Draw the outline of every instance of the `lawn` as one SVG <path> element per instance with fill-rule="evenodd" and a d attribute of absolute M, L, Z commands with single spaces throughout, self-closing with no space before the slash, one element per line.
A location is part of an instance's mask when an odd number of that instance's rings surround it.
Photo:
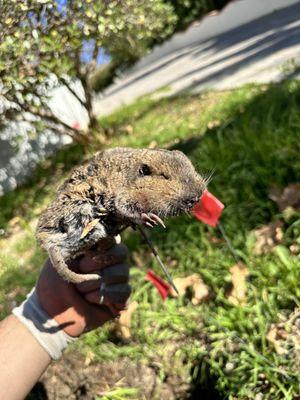
<path fill-rule="evenodd" d="M 282 190 L 289 184 L 300 182 L 300 81 L 287 81 L 280 84 L 257 86 L 249 85 L 232 91 L 210 92 L 199 95 L 184 94 L 180 96 L 157 100 L 153 97 L 146 97 L 100 121 L 110 136 L 106 146 L 161 147 L 182 150 L 189 156 L 201 173 L 213 176 L 208 189 L 226 205 L 221 219 L 226 232 L 248 273 L 246 284 L 247 292 L 243 301 L 233 303 L 228 296 L 231 283 L 230 269 L 235 263 L 218 229 L 209 227 L 189 216 L 168 220 L 166 232 L 157 227 L 151 233 L 152 240 L 175 278 L 198 273 L 209 289 L 209 298 L 198 305 L 192 305 L 190 292 L 178 299 L 170 297 L 163 303 L 156 290 L 145 278 L 146 269 L 150 267 L 160 273 L 155 261 L 137 233 L 127 231 L 123 238 L 131 252 L 131 278 L 133 289 L 132 301 L 136 301 L 138 306 L 132 317 L 131 339 L 125 341 L 115 337 L 112 325 L 87 335 L 75 344 L 75 350 L 92 357 L 92 362 L 130 359 L 154 367 L 158 382 L 169 382 L 177 378 L 189 384 L 189 396 L 222 399 L 300 399 L 300 382 L 299 317 L 298 322 L 298 335 L 294 341 L 289 337 L 291 316 L 300 306 L 300 255 L 300 212 L 290 208 L 281 211 L 269 197 L 270 189 L 275 186 Z M 24 186 L 0 199 L 1 212 L 0 225 L 4 232 L 0 244 L 0 312 L 3 317 L 17 301 L 21 300 L 34 282 L 45 255 L 37 248 L 33 237 L 35 221 L 41 210 L 53 195 L 55 188 L 71 167 L 82 159 L 84 151 L 78 146 L 71 146 L 40 165 L 34 177 Z M 262 226 L 281 220 L 282 235 L 276 244 L 260 254 L 255 250 L 256 240 L 253 232 Z M 103 398 L 112 399 L 143 399 L 143 390 L 138 387 L 111 388 Z M 272 326 L 280 322 L 284 325 L 287 351 L 280 352 L 267 337 Z"/>

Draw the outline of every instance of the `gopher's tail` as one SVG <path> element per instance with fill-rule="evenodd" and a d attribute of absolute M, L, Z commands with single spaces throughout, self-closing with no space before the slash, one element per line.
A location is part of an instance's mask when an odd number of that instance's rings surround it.
<path fill-rule="evenodd" d="M 47 248 L 48 253 L 52 264 L 55 269 L 60 276 L 65 280 L 72 283 L 76 284 L 88 281 L 95 280 L 99 280 L 100 276 L 96 274 L 81 274 L 71 271 L 65 262 L 59 247 L 52 245 Z"/>

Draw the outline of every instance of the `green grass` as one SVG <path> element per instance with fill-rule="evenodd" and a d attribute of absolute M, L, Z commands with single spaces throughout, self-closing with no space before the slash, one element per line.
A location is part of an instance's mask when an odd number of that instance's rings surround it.
<path fill-rule="evenodd" d="M 134 388 L 116 388 L 111 390 L 110 390 L 102 394 L 101 397 L 96 397 L 96 400 L 128 400 L 126 399 L 137 400 L 141 398 L 142 397 L 137 397 L 139 394 L 138 390 Z"/>
<path fill-rule="evenodd" d="M 174 277 L 200 273 L 211 292 L 209 302 L 194 307 L 188 298 L 169 299 L 163 304 L 155 290 L 144 278 L 147 266 L 160 272 L 137 233 L 127 233 L 124 240 L 132 252 L 138 252 L 146 262 L 143 269 L 133 266 L 132 273 L 133 299 L 138 301 L 139 305 L 132 322 L 132 340 L 129 344 L 116 341 L 109 325 L 82 338 L 76 347 L 94 352 L 96 359 L 126 357 L 137 359 L 156 366 L 157 374 L 162 381 L 170 374 L 185 376 L 196 388 L 208 386 L 222 398 L 237 399 L 253 399 L 262 392 L 264 399 L 296 399 L 300 394 L 299 370 L 295 370 L 295 361 L 290 354 L 286 356 L 279 356 L 266 338 L 270 325 L 278 320 L 280 313 L 292 311 L 300 302 L 300 279 L 299 256 L 289 254 L 288 245 L 300 242 L 300 213 L 281 215 L 268 196 L 269 187 L 275 184 L 282 188 L 293 182 L 300 182 L 300 82 L 288 81 L 281 84 L 266 86 L 248 86 L 232 91 L 161 99 L 157 101 L 147 97 L 100 120 L 111 135 L 109 146 L 126 145 L 135 147 L 153 145 L 181 149 L 192 159 L 200 172 L 214 174 L 209 188 L 226 206 L 221 220 L 237 252 L 250 271 L 246 305 L 234 306 L 227 299 L 226 293 L 230 280 L 229 268 L 235 263 L 224 243 L 214 243 L 211 237 L 220 237 L 219 230 L 205 226 L 189 216 L 169 220 L 167 232 L 157 229 L 152 232 L 152 239 L 164 260 L 177 260 L 177 266 L 169 269 Z M 5 295 L 17 287 L 30 288 L 44 255 L 39 251 L 33 251 L 24 264 L 19 262 L 23 254 L 34 247 L 29 221 L 39 213 L 40 208 L 52 195 L 57 181 L 81 156 L 82 151 L 77 148 L 77 152 L 71 151 L 57 162 L 46 165 L 31 183 L 0 200 L 5 212 L 1 217 L 1 223 L 6 229 L 12 216 L 19 216 L 25 229 L 24 236 L 11 246 L 11 251 L 0 259 L 2 266 L 0 292 L 2 315 L 8 312 L 10 304 Z M 284 242 L 272 252 L 261 256 L 254 256 L 252 230 L 278 218 L 284 220 Z M 113 392 L 107 398 L 129 398 L 136 395 L 135 390 L 127 392 L 124 387 L 125 392 Z M 10 239 L 2 238 L 0 245 L 6 246 Z"/>

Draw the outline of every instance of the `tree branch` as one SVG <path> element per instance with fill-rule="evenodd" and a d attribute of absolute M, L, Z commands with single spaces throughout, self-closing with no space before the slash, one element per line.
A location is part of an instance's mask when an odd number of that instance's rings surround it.
<path fill-rule="evenodd" d="M 28 112 L 43 119 L 53 123 L 57 125 L 62 125 L 64 128 L 73 132 L 79 132 L 70 126 L 61 120 L 57 117 L 50 111 L 49 111 L 42 109 L 36 109 L 30 108 Z"/>
<path fill-rule="evenodd" d="M 68 135 L 75 140 L 77 135 L 80 136 L 80 131 L 76 130 L 61 120 L 52 113 L 51 110 L 47 110 L 42 108 L 41 109 L 25 104 L 21 103 L 16 96 L 6 96 L 5 97 L 8 101 L 16 104 L 23 112 L 28 113 L 37 117 L 47 122 L 52 124 L 52 126 L 49 124 L 48 126 L 54 130 L 56 130 L 61 133 Z M 17 110 L 14 111 L 17 112 Z"/>
<path fill-rule="evenodd" d="M 87 75 L 87 71 L 86 73 L 82 73 L 80 66 L 80 49 L 78 49 L 75 55 L 75 61 L 74 59 L 75 68 L 77 75 L 81 82 L 84 92 L 86 101 L 85 102 L 89 118 L 89 127 L 94 127 L 98 125 L 98 121 L 97 120 L 93 114 L 92 99 L 90 88 L 88 86 Z"/>
<path fill-rule="evenodd" d="M 65 78 L 61 77 L 57 79 L 62 82 L 63 85 L 67 87 L 67 88 L 71 93 L 80 103 L 84 108 L 86 108 L 86 104 L 78 95 L 72 88 L 69 84 L 69 83 Z"/>

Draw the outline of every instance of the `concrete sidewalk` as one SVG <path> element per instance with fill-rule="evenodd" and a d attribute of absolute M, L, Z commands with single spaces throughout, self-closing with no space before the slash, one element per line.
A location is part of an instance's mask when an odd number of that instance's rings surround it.
<path fill-rule="evenodd" d="M 253 0 L 244 0 L 231 3 L 220 13 L 206 17 L 202 22 L 189 28 L 186 32 L 176 35 L 167 42 L 156 49 L 110 87 L 94 101 L 95 112 L 100 115 L 105 115 L 124 104 L 128 104 L 137 98 L 167 85 L 170 90 L 161 95 L 169 95 L 188 90 L 195 92 L 208 89 L 222 89 L 236 87 L 249 82 L 267 82 L 279 80 L 292 65 L 300 62 L 300 1 L 286 0 L 269 1 Z M 221 32 L 213 37 L 212 32 Z M 257 15 L 250 15 L 255 11 Z M 249 16 L 244 14 L 248 11 Z"/>

